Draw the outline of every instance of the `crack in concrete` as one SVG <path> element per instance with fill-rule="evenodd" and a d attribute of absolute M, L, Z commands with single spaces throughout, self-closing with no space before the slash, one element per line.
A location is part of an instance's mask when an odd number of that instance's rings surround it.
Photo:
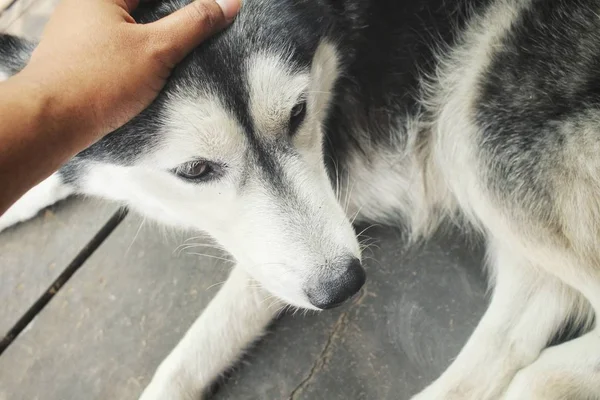
<path fill-rule="evenodd" d="M 361 294 L 350 309 L 341 314 L 334 325 L 323 349 L 306 377 L 294 388 L 289 397 L 289 400 L 295 400 L 311 382 L 317 373 L 324 369 L 327 365 L 332 352 L 332 345 L 335 338 L 337 338 L 347 325 L 350 312 L 353 311 L 354 307 L 359 306 L 367 295 L 367 291 L 364 287 Z"/>

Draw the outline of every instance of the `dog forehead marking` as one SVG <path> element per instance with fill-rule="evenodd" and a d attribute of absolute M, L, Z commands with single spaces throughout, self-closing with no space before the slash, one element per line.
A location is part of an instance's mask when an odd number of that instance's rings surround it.
<path fill-rule="evenodd" d="M 261 53 L 252 57 L 248 62 L 246 71 L 249 94 L 249 109 L 256 130 L 256 134 L 260 136 L 269 136 L 278 135 L 286 132 L 291 110 L 304 95 L 309 83 L 309 77 L 308 70 L 302 70 L 294 68 L 291 59 L 272 54 Z"/>
<path fill-rule="evenodd" d="M 170 99 L 165 115 L 165 139 L 160 149 L 149 162 L 162 167 L 172 167 L 184 162 L 199 158 L 214 161 L 223 161 L 229 164 L 236 164 L 243 157 L 246 140 L 243 130 L 233 113 L 224 106 L 218 96 L 208 92 L 199 95 L 182 92 Z"/>

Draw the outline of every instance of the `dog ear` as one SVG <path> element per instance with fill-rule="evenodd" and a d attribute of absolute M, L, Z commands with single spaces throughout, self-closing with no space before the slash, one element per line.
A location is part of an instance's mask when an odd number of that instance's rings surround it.
<path fill-rule="evenodd" d="M 0 75 L 12 76 L 24 68 L 28 62 L 33 51 L 37 44 L 23 38 L 5 34 L 0 34 Z"/>

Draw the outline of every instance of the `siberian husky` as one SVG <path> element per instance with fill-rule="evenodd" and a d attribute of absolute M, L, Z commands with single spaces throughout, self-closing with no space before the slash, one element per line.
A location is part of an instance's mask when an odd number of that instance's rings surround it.
<path fill-rule="evenodd" d="M 489 308 L 461 352 L 441 377 L 415 396 L 414 400 L 504 400 L 600 399 L 600 327 L 594 327 L 594 315 L 600 311 L 600 0 L 247 0 L 233 25 L 198 48 L 178 66 L 160 97 L 138 117 L 83 152 L 26 195 L 0 218 L 0 229 L 25 220 L 43 208 L 71 194 L 80 193 L 112 199 L 164 224 L 207 232 L 236 259 L 237 264 L 223 288 L 160 367 L 142 396 L 142 400 L 198 399 L 215 378 L 234 363 L 274 317 L 275 308 L 265 307 L 264 298 L 272 296 L 297 307 L 320 310 L 337 306 L 354 295 L 366 281 L 352 221 L 368 221 L 406 227 L 413 239 L 427 238 L 446 220 L 478 231 L 487 241 L 490 282 L 493 294 Z M 35 45 L 7 35 L 0 37 L 0 71 L 10 75 L 21 70 Z M 144 24 L 180 8 L 186 0 L 167 0 L 137 10 L 136 19 Z M 561 345 L 548 347 L 549 341 L 569 321 L 574 321 L 587 332 Z M 248 285 L 249 278 L 261 285 Z"/>

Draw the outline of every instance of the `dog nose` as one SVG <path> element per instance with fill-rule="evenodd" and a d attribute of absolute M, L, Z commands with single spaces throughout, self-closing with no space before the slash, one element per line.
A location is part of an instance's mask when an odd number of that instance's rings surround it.
<path fill-rule="evenodd" d="M 329 309 L 340 305 L 359 291 L 366 281 L 366 274 L 359 259 L 353 258 L 345 267 L 343 272 L 336 277 L 319 284 L 307 291 L 307 295 L 311 304 L 321 309 Z"/>

